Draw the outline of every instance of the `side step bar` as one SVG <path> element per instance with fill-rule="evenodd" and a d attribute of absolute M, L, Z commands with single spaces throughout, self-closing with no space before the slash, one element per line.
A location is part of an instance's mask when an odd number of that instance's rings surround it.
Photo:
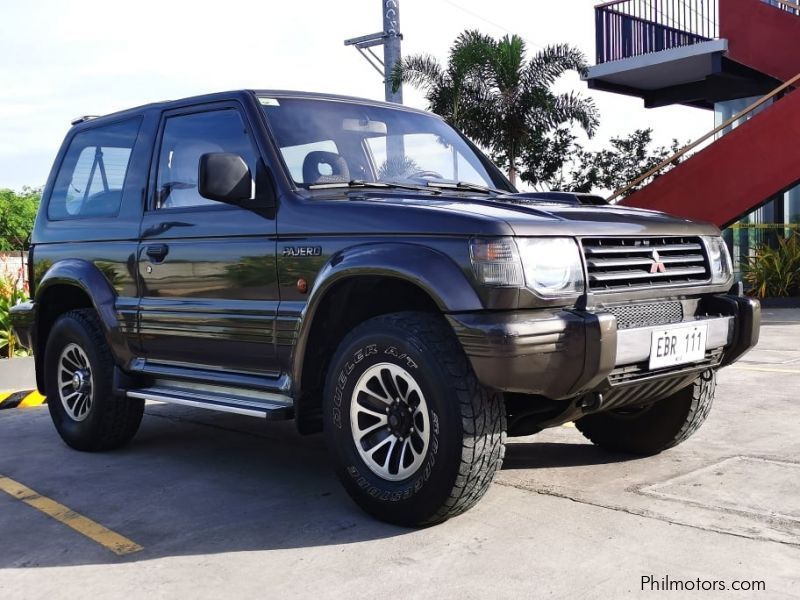
<path fill-rule="evenodd" d="M 155 387 L 130 389 L 126 393 L 128 397 L 188 406 L 244 415 L 265 418 L 270 421 L 287 420 L 294 417 L 293 403 L 291 397 L 274 394 L 271 398 L 263 400 L 257 400 L 207 391 L 190 390 L 163 386 L 153 386 Z"/>

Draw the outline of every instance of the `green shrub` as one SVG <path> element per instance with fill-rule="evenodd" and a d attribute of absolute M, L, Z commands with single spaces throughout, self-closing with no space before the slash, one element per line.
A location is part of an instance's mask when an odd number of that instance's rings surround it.
<path fill-rule="evenodd" d="M 11 307 L 12 307 L 26 299 L 26 295 L 23 290 L 19 289 L 15 281 L 6 276 L 0 278 L 0 358 L 4 358 L 18 356 L 24 356 L 28 353 L 19 345 L 11 325 L 10 312 Z"/>
<path fill-rule="evenodd" d="M 744 280 L 749 284 L 753 292 L 758 298 L 773 297 L 792 297 L 800 295 L 800 242 L 796 234 L 790 237 L 779 240 L 778 246 L 774 248 L 767 245 L 763 245 L 757 248 L 754 255 L 749 257 L 743 265 Z"/>

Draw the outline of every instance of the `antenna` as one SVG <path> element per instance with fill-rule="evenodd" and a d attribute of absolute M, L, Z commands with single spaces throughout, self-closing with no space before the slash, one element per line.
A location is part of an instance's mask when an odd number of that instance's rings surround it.
<path fill-rule="evenodd" d="M 85 115 L 81 116 L 71 120 L 70 123 L 73 126 L 93 119 L 98 118 L 98 115 Z"/>

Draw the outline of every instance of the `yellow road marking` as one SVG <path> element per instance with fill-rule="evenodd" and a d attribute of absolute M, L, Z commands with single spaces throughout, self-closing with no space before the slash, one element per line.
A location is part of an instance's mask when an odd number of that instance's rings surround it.
<path fill-rule="evenodd" d="M 760 367 L 740 365 L 734 365 L 732 368 L 735 370 L 740 370 L 760 372 L 778 373 L 791 374 L 800 374 L 800 369 L 785 369 L 766 367 Z"/>
<path fill-rule="evenodd" d="M 34 391 L 29 394 L 22 400 L 18 406 L 18 408 L 27 408 L 39 406 L 45 402 L 46 398 L 41 394 L 37 391 Z"/>
<path fill-rule="evenodd" d="M 49 516 L 99 544 L 114 553 L 121 556 L 144 550 L 142 546 L 73 511 L 67 507 L 49 498 L 42 496 L 33 490 L 7 477 L 0 475 L 0 490 Z"/>

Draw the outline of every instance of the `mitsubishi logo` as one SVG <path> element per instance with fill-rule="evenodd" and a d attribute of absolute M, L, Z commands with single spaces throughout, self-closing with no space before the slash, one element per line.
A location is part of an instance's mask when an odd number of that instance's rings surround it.
<path fill-rule="evenodd" d="M 665 265 L 661 260 L 660 256 L 657 250 L 653 249 L 652 253 L 652 257 L 653 263 L 651 264 L 650 271 L 651 274 L 662 273 L 666 273 L 666 269 Z"/>

